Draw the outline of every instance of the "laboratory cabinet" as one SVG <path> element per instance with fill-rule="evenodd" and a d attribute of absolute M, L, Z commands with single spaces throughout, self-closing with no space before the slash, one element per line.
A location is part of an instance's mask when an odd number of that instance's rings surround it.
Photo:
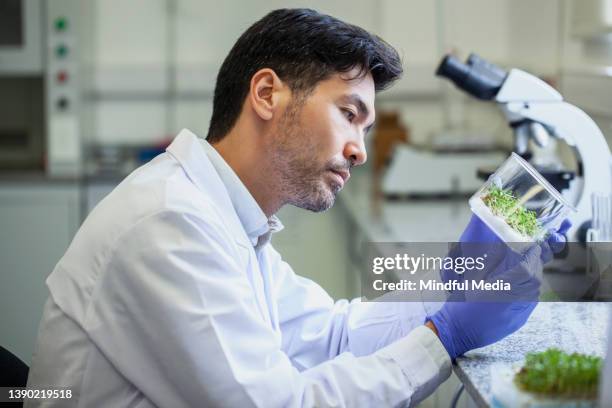
<path fill-rule="evenodd" d="M 80 223 L 81 203 L 78 183 L 74 181 L 53 181 L 12 180 L 0 182 L 0 229 L 2 236 L 0 243 L 1 272 L 0 279 L 0 345 L 11 351 L 29 365 L 35 344 L 38 327 L 44 303 L 48 295 L 45 280 L 67 248 Z"/>

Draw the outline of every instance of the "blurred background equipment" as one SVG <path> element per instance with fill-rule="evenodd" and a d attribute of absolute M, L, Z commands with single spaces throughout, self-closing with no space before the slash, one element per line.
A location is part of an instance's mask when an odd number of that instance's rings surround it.
<path fill-rule="evenodd" d="M 467 196 L 479 188 L 482 182 L 477 176 L 477 169 L 482 166 L 498 166 L 505 158 L 504 153 L 485 151 L 453 151 L 445 150 L 439 151 L 411 146 L 400 146 L 395 151 L 390 166 L 385 175 L 383 183 L 383 190 L 386 197 L 391 199 L 412 198 L 447 198 L 458 195 Z"/>
<path fill-rule="evenodd" d="M 383 196 L 382 183 L 384 172 L 391 159 L 395 149 L 410 142 L 410 131 L 400 120 L 400 116 L 398 112 L 384 112 L 377 112 L 377 122 L 373 136 L 373 154 L 372 183 L 371 200 L 372 198 L 371 212 L 374 217 L 379 217 Z"/>
<path fill-rule="evenodd" d="M 588 276 L 597 283 L 596 290 L 593 294 L 594 299 L 602 301 L 608 301 L 612 300 L 612 194 L 608 194 L 594 193 L 592 197 L 592 223 L 586 234 L 587 246 L 587 263 L 586 268 Z"/>
<path fill-rule="evenodd" d="M 592 223 L 590 228 L 587 233 L 587 240 L 590 242 L 612 242 L 612 194 L 606 194 L 595 192 L 592 196 Z"/>
<path fill-rule="evenodd" d="M 38 0 L 5 0 L 0 3 L 0 94 L 0 170 L 45 170 L 50 174 L 78 174 L 80 162 L 80 139 L 78 75 L 76 71 L 78 52 L 77 34 L 79 17 L 77 0 L 42 1 Z"/>
<path fill-rule="evenodd" d="M 390 161 L 394 148 L 400 144 L 408 144 L 410 140 L 409 130 L 400 121 L 400 117 L 398 112 L 383 112 L 377 112 L 377 119 L 376 128 L 373 137 L 373 143 L 374 157 L 373 170 L 378 175 Z"/>

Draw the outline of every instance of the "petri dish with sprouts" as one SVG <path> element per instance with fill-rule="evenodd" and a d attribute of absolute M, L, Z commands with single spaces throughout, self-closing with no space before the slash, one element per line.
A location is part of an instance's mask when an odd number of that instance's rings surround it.
<path fill-rule="evenodd" d="M 469 204 L 472 211 L 477 216 L 506 243 L 519 243 L 540 242 L 545 239 L 549 231 L 557 229 L 569 213 L 576 210 L 538 171 L 516 153 L 512 153 L 509 157 L 470 199 Z"/>

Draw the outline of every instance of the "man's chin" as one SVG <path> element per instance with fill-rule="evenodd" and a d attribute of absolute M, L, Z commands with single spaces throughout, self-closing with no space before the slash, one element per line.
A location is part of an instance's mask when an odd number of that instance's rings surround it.
<path fill-rule="evenodd" d="M 326 211 L 332 207 L 335 201 L 333 198 L 332 200 L 320 201 L 295 204 L 294 205 L 300 208 L 317 213 Z"/>
<path fill-rule="evenodd" d="M 292 204 L 297 207 L 314 212 L 323 212 L 329 209 L 335 204 L 336 194 L 329 190 L 328 190 L 323 193 L 319 194 L 315 199 L 305 200 L 298 202 Z"/>

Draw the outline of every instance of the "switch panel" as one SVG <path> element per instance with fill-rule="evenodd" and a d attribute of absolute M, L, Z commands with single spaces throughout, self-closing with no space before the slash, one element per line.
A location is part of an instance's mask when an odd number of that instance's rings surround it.
<path fill-rule="evenodd" d="M 43 2 L 46 6 L 46 59 L 47 65 L 45 81 L 46 85 L 47 145 L 47 172 L 52 175 L 78 175 L 81 168 L 82 149 L 81 144 L 79 74 L 77 70 L 79 65 L 78 56 L 79 37 L 77 37 L 80 5 L 78 0 L 54 0 Z"/>

